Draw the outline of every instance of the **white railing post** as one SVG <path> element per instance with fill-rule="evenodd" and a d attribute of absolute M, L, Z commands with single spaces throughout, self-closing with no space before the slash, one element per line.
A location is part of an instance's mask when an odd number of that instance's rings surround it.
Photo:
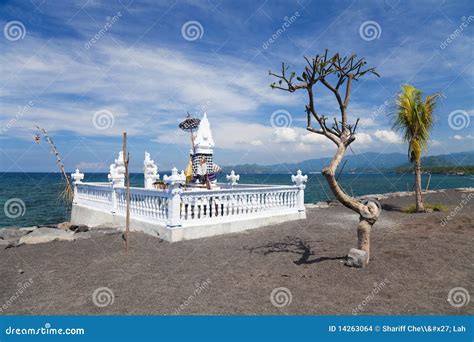
<path fill-rule="evenodd" d="M 179 175 L 178 171 L 175 167 L 172 169 L 172 173 L 169 177 L 165 175 L 163 179 L 168 187 L 169 198 L 168 207 L 168 226 L 173 227 L 181 226 L 180 208 L 181 204 L 181 194 L 182 192 L 181 185 L 185 184 L 186 180 L 186 177 L 183 170 Z"/>
<path fill-rule="evenodd" d="M 291 179 L 295 184 L 298 188 L 297 197 L 297 201 L 296 206 L 297 204 L 298 211 L 305 211 L 304 200 L 304 196 L 305 182 L 306 184 L 308 178 L 307 175 L 302 176 L 302 171 L 298 169 L 296 176 L 294 175 L 291 176 Z"/>
<path fill-rule="evenodd" d="M 117 194 L 115 189 L 116 189 L 113 183 L 111 183 L 111 198 L 112 206 L 111 213 L 116 213 L 117 211 Z"/>
<path fill-rule="evenodd" d="M 79 172 L 79 169 L 76 169 L 75 173 L 72 173 L 71 176 L 72 180 L 73 178 L 74 190 L 73 204 L 77 204 L 77 185 L 82 182 L 82 179 L 84 179 L 84 174 Z"/>

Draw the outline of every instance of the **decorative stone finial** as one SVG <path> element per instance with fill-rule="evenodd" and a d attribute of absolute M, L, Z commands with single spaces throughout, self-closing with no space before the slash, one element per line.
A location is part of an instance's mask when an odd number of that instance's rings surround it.
<path fill-rule="evenodd" d="M 169 176 L 165 175 L 163 178 L 164 182 L 169 185 L 173 185 L 172 186 L 185 184 L 186 181 L 186 177 L 183 170 L 179 175 L 178 172 L 178 171 L 176 167 L 175 166 L 172 170 L 171 176 Z"/>
<path fill-rule="evenodd" d="M 194 146 L 197 153 L 210 154 L 214 154 L 212 149 L 215 145 L 212 134 L 209 121 L 205 112 L 200 122 L 198 129 L 194 138 Z"/>
<path fill-rule="evenodd" d="M 230 174 L 231 175 L 226 175 L 226 179 L 229 181 L 229 185 L 234 186 L 235 186 L 240 179 L 240 175 L 236 175 L 233 169 Z"/>
<path fill-rule="evenodd" d="M 80 183 L 84 178 L 84 174 L 79 172 L 79 169 L 76 169 L 75 173 L 73 173 L 71 174 L 71 178 L 72 178 L 75 184 Z"/>
<path fill-rule="evenodd" d="M 300 189 L 304 189 L 305 187 L 305 183 L 306 183 L 308 179 L 307 175 L 302 175 L 302 171 L 300 170 L 298 170 L 296 175 L 292 175 L 291 178 L 292 182 L 294 182 Z"/>

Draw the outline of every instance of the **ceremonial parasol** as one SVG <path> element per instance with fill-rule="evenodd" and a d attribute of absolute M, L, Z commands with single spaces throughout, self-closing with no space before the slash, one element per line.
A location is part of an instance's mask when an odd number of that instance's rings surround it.
<path fill-rule="evenodd" d="M 179 124 L 179 128 L 183 130 L 183 131 L 190 132 L 191 134 L 191 139 L 193 151 L 195 153 L 194 141 L 193 134 L 193 130 L 197 129 L 199 126 L 201 120 L 198 118 L 191 117 L 190 113 L 188 112 L 186 119 Z"/>

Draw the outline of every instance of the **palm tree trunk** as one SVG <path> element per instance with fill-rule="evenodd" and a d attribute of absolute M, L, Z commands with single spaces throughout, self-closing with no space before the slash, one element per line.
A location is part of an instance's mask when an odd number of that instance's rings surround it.
<path fill-rule="evenodd" d="M 418 159 L 415 162 L 415 190 L 416 208 L 416 212 L 425 212 L 422 195 L 421 174 L 421 161 L 422 160 Z"/>

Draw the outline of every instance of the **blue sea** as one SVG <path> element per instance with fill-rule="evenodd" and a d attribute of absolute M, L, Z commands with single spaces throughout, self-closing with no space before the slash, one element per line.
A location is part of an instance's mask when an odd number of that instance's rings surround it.
<path fill-rule="evenodd" d="M 24 204 L 24 208 L 19 208 L 18 217 L 7 217 L 5 210 L 0 210 L 0 227 L 23 227 L 37 225 L 58 223 L 69 219 L 69 211 L 66 205 L 58 200 L 58 195 L 61 191 L 64 184 L 59 173 L 2 173 L 0 177 L 0 202 L 1 208 L 5 209 L 5 203 L 10 200 L 20 199 Z M 342 174 L 339 179 L 341 184 L 347 193 L 357 196 L 368 194 L 382 193 L 412 190 L 415 177 L 411 174 L 384 173 L 386 174 Z M 326 181 L 321 174 L 308 174 L 308 181 L 305 193 L 305 202 L 310 203 L 332 199 L 333 196 L 327 185 Z M 432 175 L 429 189 L 453 188 L 474 186 L 473 176 L 442 175 Z M 240 183 L 259 184 L 274 184 L 291 185 L 291 176 L 288 174 L 241 174 Z M 107 181 L 107 173 L 86 173 L 84 181 Z M 131 186 L 143 187 L 143 174 L 131 174 Z M 423 175 L 423 187 L 427 187 L 428 175 Z M 219 182 L 225 182 L 225 175 L 220 175 Z"/>

